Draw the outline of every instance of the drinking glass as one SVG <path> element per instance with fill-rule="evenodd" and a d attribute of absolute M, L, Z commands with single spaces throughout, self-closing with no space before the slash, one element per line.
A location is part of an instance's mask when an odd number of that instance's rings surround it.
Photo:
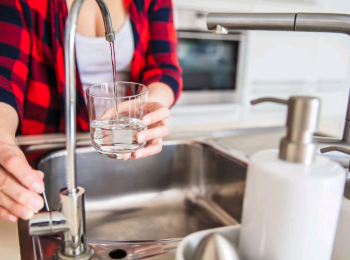
<path fill-rule="evenodd" d="M 86 89 L 87 105 L 89 113 L 91 138 L 94 148 L 101 154 L 110 158 L 123 159 L 129 158 L 133 152 L 145 146 L 146 142 L 142 143 L 138 143 L 135 137 L 137 133 L 148 128 L 142 122 L 142 118 L 148 112 L 146 111 L 148 96 L 148 88 L 141 84 L 129 82 L 117 82 L 113 83 L 104 83 L 92 86 Z"/>

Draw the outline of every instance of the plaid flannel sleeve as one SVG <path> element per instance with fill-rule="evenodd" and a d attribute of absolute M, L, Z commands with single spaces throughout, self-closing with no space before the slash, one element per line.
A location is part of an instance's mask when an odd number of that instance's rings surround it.
<path fill-rule="evenodd" d="M 20 132 L 23 118 L 23 111 L 24 95 L 27 84 L 28 68 L 30 45 L 30 35 L 23 16 L 22 7 L 19 1 L 0 0 L 0 102 L 6 103 L 15 108 L 19 115 L 20 120 L 20 124 L 17 131 Z"/>
<path fill-rule="evenodd" d="M 174 91 L 175 100 L 180 96 L 182 89 L 182 71 L 179 65 L 178 58 L 176 52 L 177 37 L 175 28 L 173 22 L 173 9 L 171 0 L 152 0 L 149 9 L 149 29 L 150 33 L 146 61 L 146 66 L 142 76 L 142 81 L 146 86 L 154 82 L 161 82 L 169 86 Z"/>

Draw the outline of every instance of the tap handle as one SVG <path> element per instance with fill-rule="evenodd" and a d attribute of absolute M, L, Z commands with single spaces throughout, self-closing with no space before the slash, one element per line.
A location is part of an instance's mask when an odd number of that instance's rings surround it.
<path fill-rule="evenodd" d="M 251 104 L 254 105 L 266 102 L 270 102 L 286 105 L 288 105 L 288 100 L 276 98 L 270 97 L 264 97 L 266 98 L 262 98 L 256 99 L 251 101 Z"/>
<path fill-rule="evenodd" d="M 337 151 L 345 154 L 350 155 L 350 149 L 344 148 L 345 147 L 335 146 L 332 146 L 328 147 L 320 149 L 321 154 L 322 153 L 326 153 L 334 151 Z"/>

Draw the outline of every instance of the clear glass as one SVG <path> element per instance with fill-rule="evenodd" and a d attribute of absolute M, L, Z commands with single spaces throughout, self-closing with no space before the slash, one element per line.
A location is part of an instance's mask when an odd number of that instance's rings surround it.
<path fill-rule="evenodd" d="M 90 130 L 93 145 L 98 152 L 107 157 L 119 159 L 127 159 L 132 156 L 133 152 L 145 146 L 146 143 L 137 143 L 135 136 L 139 132 L 148 128 L 142 124 L 142 119 L 146 112 L 148 96 L 148 88 L 142 84 L 127 82 L 111 82 L 92 86 L 86 89 L 87 105 L 89 113 L 90 123 Z"/>

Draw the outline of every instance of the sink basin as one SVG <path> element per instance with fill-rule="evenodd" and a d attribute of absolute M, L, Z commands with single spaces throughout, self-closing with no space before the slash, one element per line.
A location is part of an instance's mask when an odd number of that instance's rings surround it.
<path fill-rule="evenodd" d="M 99 154 L 91 147 L 77 148 L 77 159 L 78 185 L 85 188 L 86 193 L 86 226 L 88 238 L 119 241 L 126 240 L 151 240 L 175 238 L 181 238 L 197 231 L 239 223 L 241 216 L 246 170 L 246 164 L 203 143 L 186 142 L 165 142 L 161 154 L 140 160 L 120 161 L 104 157 Z M 48 203 L 51 210 L 58 210 L 60 205 L 59 190 L 66 186 L 65 163 L 66 151 L 57 151 L 47 156 L 39 162 L 38 168 L 44 172 Z"/>

